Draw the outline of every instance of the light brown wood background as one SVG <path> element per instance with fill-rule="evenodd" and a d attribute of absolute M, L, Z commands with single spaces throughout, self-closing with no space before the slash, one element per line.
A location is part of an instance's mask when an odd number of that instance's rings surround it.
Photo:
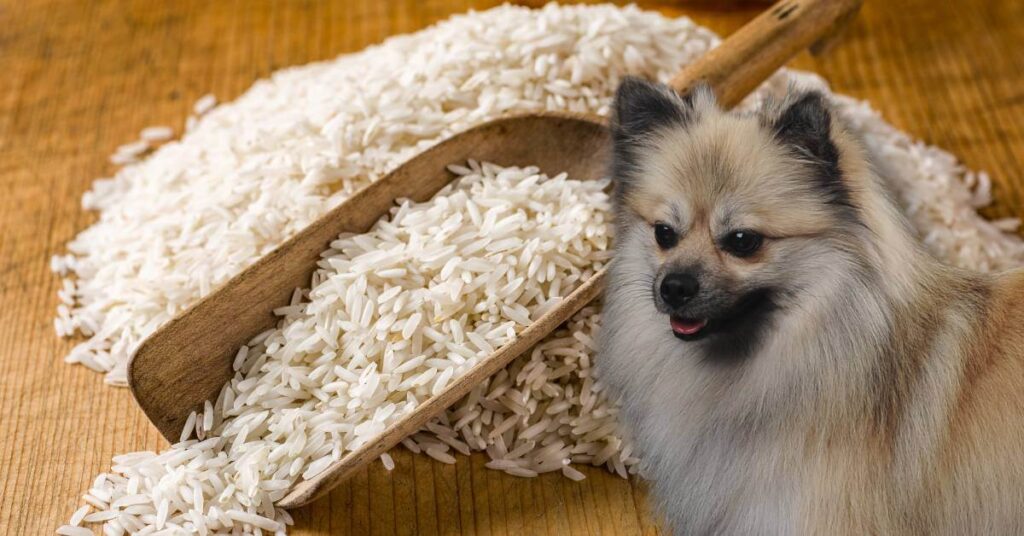
<path fill-rule="evenodd" d="M 186 0 L 165 3 L 127 0 L 0 0 L 0 427 L 0 534 L 48 534 L 70 516 L 95 474 L 108 468 L 112 454 L 139 449 L 160 449 L 165 445 L 124 390 L 105 387 L 97 374 L 61 363 L 70 343 L 55 339 L 51 320 L 58 280 L 48 272 L 48 258 L 95 217 L 80 209 L 79 198 L 92 179 L 113 172 L 106 155 L 150 124 L 172 124 L 178 129 L 195 99 L 209 90 L 227 101 L 273 70 L 363 48 L 392 34 L 413 31 L 454 13 L 498 3 L 493 0 L 220 1 Z M 1020 0 L 867 0 L 861 17 L 839 48 L 823 58 L 799 57 L 794 65 L 820 72 L 841 92 L 868 99 L 899 127 L 957 153 L 968 166 L 992 172 L 997 203 L 986 214 L 1024 216 L 1024 3 Z M 527 481 L 484 469 L 481 458 L 463 459 L 451 467 L 398 450 L 393 474 L 376 465 L 320 502 L 295 512 L 295 534 L 656 534 L 656 523 L 647 511 L 642 486 L 592 469 L 579 485 L 552 475 Z M 760 7 L 734 0 L 650 1 L 639 3 L 672 15 L 686 14 L 726 34 L 753 16 Z"/>

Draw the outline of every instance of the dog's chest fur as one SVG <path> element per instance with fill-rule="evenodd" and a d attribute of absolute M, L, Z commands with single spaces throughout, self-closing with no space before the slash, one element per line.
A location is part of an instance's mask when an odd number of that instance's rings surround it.
<path fill-rule="evenodd" d="M 855 471 L 858 444 L 829 444 L 829 439 L 794 431 L 815 418 L 795 406 L 780 412 L 787 400 L 759 400 L 753 389 L 769 379 L 744 377 L 736 370 L 720 369 L 703 362 L 695 352 L 689 352 L 666 329 L 654 308 L 631 298 L 628 286 L 607 292 L 603 330 L 604 347 L 599 362 L 602 379 L 618 395 L 627 424 L 641 450 L 645 476 L 652 480 L 653 492 L 678 534 L 790 534 L 815 532 L 808 524 L 849 527 L 855 523 L 842 503 L 854 501 L 845 494 L 867 484 L 866 466 Z M 765 352 L 784 351 L 785 346 L 766 341 Z M 824 489 L 841 480 L 843 489 Z M 846 475 L 834 474 L 836 466 L 845 468 Z M 780 393 L 800 386 L 779 386 Z M 837 465 L 832 457 L 844 460 Z M 753 366 L 748 372 L 759 374 Z M 762 402 L 764 411 L 756 410 Z"/>
<path fill-rule="evenodd" d="M 798 458 L 784 435 L 751 431 L 738 422 L 715 422 L 714 412 L 705 407 L 698 413 L 678 419 L 676 411 L 667 408 L 640 410 L 637 419 L 644 438 L 645 471 L 656 476 L 652 484 L 665 504 L 663 510 L 670 515 L 672 524 L 680 534 L 789 534 L 797 532 L 794 513 L 802 501 L 799 491 L 808 488 L 801 481 Z M 669 376 L 654 380 L 658 391 L 666 391 L 676 385 Z M 691 400 L 693 406 L 703 406 L 707 401 Z"/>

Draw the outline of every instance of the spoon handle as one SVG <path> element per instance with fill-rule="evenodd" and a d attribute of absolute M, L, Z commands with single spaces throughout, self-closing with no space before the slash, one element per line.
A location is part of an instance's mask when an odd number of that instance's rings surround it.
<path fill-rule="evenodd" d="M 772 73 L 804 48 L 821 49 L 855 16 L 863 0 L 781 0 L 731 35 L 720 45 L 685 67 L 671 80 L 670 87 L 683 94 L 700 82 L 706 82 L 711 86 L 722 106 L 726 108 L 733 106 L 754 89 Z"/>

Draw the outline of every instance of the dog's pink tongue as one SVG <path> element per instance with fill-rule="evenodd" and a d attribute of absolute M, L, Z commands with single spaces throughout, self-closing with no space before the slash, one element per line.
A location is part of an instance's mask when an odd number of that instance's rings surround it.
<path fill-rule="evenodd" d="M 676 333 L 684 335 L 691 335 L 696 333 L 702 329 L 707 324 L 707 320 L 686 320 L 675 317 L 671 317 L 670 321 L 672 329 Z"/>

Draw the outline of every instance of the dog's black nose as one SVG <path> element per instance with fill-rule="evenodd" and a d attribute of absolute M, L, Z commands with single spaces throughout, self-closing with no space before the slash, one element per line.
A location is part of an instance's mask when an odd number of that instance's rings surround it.
<path fill-rule="evenodd" d="M 666 276 L 663 280 L 660 287 L 660 293 L 662 298 L 666 304 L 672 307 L 677 307 L 682 305 L 695 296 L 696 296 L 699 290 L 699 284 L 696 278 L 692 275 L 681 273 L 673 273 Z"/>

